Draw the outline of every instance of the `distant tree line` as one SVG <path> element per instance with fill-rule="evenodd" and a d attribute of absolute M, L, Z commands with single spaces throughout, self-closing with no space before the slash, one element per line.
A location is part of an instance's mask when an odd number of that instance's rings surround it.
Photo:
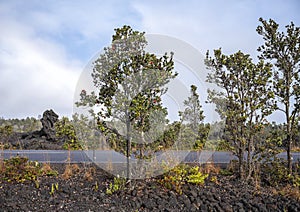
<path fill-rule="evenodd" d="M 32 117 L 28 117 L 24 119 L 8 119 L 0 118 L 0 127 L 11 126 L 13 131 L 22 133 L 25 132 L 30 132 L 38 130 L 42 127 L 42 125 L 39 119 Z"/>

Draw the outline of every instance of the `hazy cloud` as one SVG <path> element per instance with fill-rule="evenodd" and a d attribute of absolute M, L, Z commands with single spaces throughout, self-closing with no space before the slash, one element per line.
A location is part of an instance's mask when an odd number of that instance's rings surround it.
<path fill-rule="evenodd" d="M 277 21 L 280 25 L 285 26 L 293 20 L 296 23 L 300 24 L 299 5 L 298 1 L 267 1 L 249 0 L 237 1 L 231 0 L 227 1 L 217 0 L 215 1 L 180 1 L 173 2 L 167 1 L 151 1 L 147 2 L 141 1 L 137 1 L 134 5 L 141 15 L 143 27 L 147 32 L 164 34 L 176 37 L 190 43 L 197 48 L 205 55 L 207 49 L 211 50 L 221 47 L 227 53 L 233 53 L 239 50 L 252 54 L 256 54 L 255 52 L 258 46 L 262 41 L 256 32 L 259 16 L 267 19 L 271 18 Z"/>
<path fill-rule="evenodd" d="M 92 56 L 96 52 L 109 43 L 114 28 L 120 26 L 124 21 L 131 25 L 135 20 L 125 4 L 120 4 L 120 2 L 109 2 L 91 1 L 87 3 L 83 1 L 68 2 L 62 1 L 55 3 L 52 1 L 28 1 L 24 2 L 16 1 L 5 2 L 0 3 L 0 25 L 3 30 L 0 34 L 0 96 L 1 100 L 0 117 L 10 118 L 17 117 L 36 116 L 51 107 L 61 115 L 68 115 L 72 114 L 73 98 L 76 84 L 79 76 L 85 65 Z"/>

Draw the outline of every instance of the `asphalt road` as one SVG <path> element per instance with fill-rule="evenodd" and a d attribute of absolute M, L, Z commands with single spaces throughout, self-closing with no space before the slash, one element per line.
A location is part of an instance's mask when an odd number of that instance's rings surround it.
<path fill-rule="evenodd" d="M 88 163 L 92 162 L 99 163 L 126 163 L 126 157 L 121 154 L 111 150 L 95 151 L 91 150 L 87 151 L 78 151 L 56 150 L 5 150 L 0 152 L 0 158 L 7 159 L 18 155 L 30 158 L 28 160 L 37 161 L 43 163 L 68 163 L 66 162 L 75 163 Z M 227 165 L 231 160 L 235 160 L 238 158 L 231 153 L 232 152 L 208 151 L 197 152 L 193 151 L 190 152 L 186 151 L 168 151 L 162 154 L 158 154 L 156 157 L 158 161 L 167 160 L 170 156 L 178 161 L 182 161 L 186 163 L 211 163 L 223 165 Z M 300 151 L 292 153 L 293 162 L 300 162 Z M 279 159 L 280 158 L 286 159 L 286 151 L 278 155 Z M 133 161 L 136 159 L 132 158 L 131 160 Z"/>

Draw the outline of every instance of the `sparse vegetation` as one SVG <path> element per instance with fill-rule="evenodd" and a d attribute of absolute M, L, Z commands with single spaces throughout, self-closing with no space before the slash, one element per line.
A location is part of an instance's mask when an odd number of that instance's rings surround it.
<path fill-rule="evenodd" d="M 110 182 L 108 188 L 106 190 L 106 194 L 109 194 L 110 195 L 125 188 L 126 180 L 126 179 L 119 176 L 117 176 L 113 178 L 113 182 Z"/>
<path fill-rule="evenodd" d="M 78 165 L 76 164 L 67 164 L 65 168 L 65 170 L 63 174 L 62 173 L 62 178 L 65 179 L 70 179 L 73 175 L 77 174 L 80 170 Z"/>
<path fill-rule="evenodd" d="M 22 183 L 28 181 L 32 181 L 36 182 L 38 179 L 38 177 L 46 175 L 47 176 L 57 176 L 58 173 L 54 170 L 51 169 L 49 165 L 43 165 L 37 162 L 29 161 L 28 158 L 22 157 L 14 157 L 9 159 L 5 159 L 1 164 L 0 162 L 0 179 L 1 181 Z"/>
<path fill-rule="evenodd" d="M 58 139 L 62 139 L 64 141 L 63 148 L 67 150 L 78 150 L 82 149 L 82 145 L 81 143 L 76 135 L 76 133 L 75 128 L 70 120 L 66 117 L 62 117 L 62 119 L 55 123 L 56 135 Z"/>
<path fill-rule="evenodd" d="M 58 183 L 52 183 L 51 186 L 50 192 L 49 193 L 50 195 L 54 195 L 57 190 L 58 192 L 59 188 Z"/>
<path fill-rule="evenodd" d="M 168 189 L 170 189 L 174 190 L 181 195 L 182 191 L 182 186 L 187 183 L 195 184 L 199 185 L 203 185 L 205 180 L 208 176 L 208 174 L 203 174 L 199 168 L 198 166 L 191 166 L 183 164 L 180 164 L 169 171 L 162 176 L 162 178 L 157 181 L 162 185 Z"/>

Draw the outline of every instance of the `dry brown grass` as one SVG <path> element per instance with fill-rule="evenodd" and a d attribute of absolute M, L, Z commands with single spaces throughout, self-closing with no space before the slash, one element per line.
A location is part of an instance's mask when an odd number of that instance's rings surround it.
<path fill-rule="evenodd" d="M 42 172 L 45 173 L 49 173 L 54 171 L 51 166 L 50 163 L 43 163 L 41 169 Z"/>
<path fill-rule="evenodd" d="M 5 168 L 3 159 L 0 159 L 0 173 L 3 173 Z"/>
<path fill-rule="evenodd" d="M 276 195 L 281 195 L 283 196 L 292 198 L 297 200 L 300 201 L 300 191 L 299 187 L 294 186 L 290 185 L 287 185 L 278 189 L 273 188 L 272 191 L 273 194 Z"/>
<path fill-rule="evenodd" d="M 300 152 L 300 146 L 298 147 L 297 148 L 296 146 L 292 148 L 291 151 L 294 152 Z"/>
<path fill-rule="evenodd" d="M 71 178 L 71 177 L 81 171 L 80 170 L 80 169 L 78 165 L 76 164 L 67 164 L 64 172 L 62 175 L 62 178 L 66 180 Z"/>
<path fill-rule="evenodd" d="M 94 176 L 96 171 L 94 167 L 91 167 L 87 169 L 84 174 L 84 179 L 90 182 L 94 179 Z"/>
<path fill-rule="evenodd" d="M 113 170 L 113 165 L 111 159 L 106 165 L 106 170 L 111 173 Z"/>
<path fill-rule="evenodd" d="M 201 172 L 203 172 L 205 174 L 219 174 L 221 169 L 220 168 L 220 167 L 215 165 L 214 163 L 210 162 L 211 163 L 207 163 L 201 168 Z"/>

